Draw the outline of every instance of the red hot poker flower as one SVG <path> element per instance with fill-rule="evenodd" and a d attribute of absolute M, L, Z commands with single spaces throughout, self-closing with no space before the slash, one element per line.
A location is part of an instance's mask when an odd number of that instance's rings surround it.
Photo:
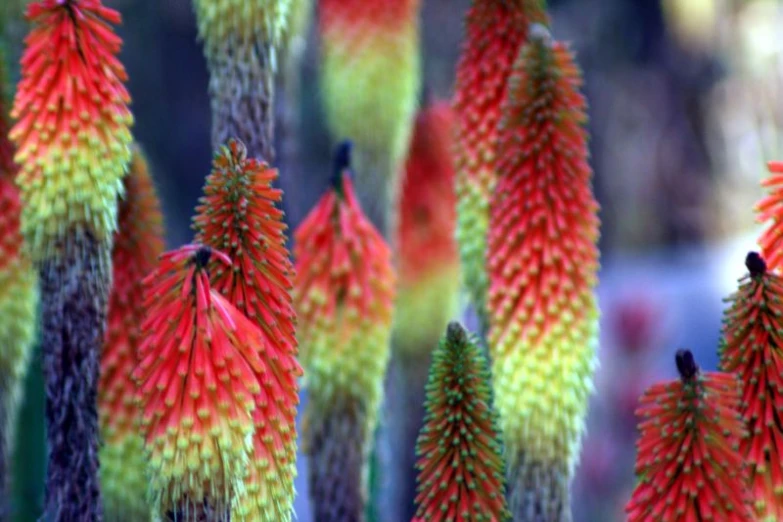
<path fill-rule="evenodd" d="M 747 475 L 738 445 L 746 433 L 739 415 L 741 386 L 735 375 L 719 372 L 701 372 L 689 351 L 679 350 L 676 360 L 681 379 L 655 384 L 644 393 L 637 414 L 641 418 L 636 468 L 640 480 L 626 509 L 629 522 L 696 522 L 705 521 L 752 522 Z"/>
<path fill-rule="evenodd" d="M 769 271 L 763 258 L 757 253 L 751 251 L 745 261 L 750 274 L 741 279 L 738 291 L 728 299 L 730 305 L 725 314 L 721 352 L 721 370 L 739 375 L 743 387 L 741 413 L 750 435 L 740 446 L 741 453 L 749 464 L 756 515 L 762 519 L 783 520 L 783 391 L 783 323 L 780 318 L 783 304 L 783 278 Z"/>
<path fill-rule="evenodd" d="M 294 358 L 280 358 L 266 343 L 266 339 L 257 327 L 210 285 L 206 267 L 212 257 L 227 266 L 232 263 L 225 254 L 199 245 L 189 245 L 163 255 L 156 270 L 144 280 L 146 317 L 141 330 L 150 333 L 139 348 L 140 363 L 134 375 L 138 387 L 137 399 L 142 409 L 142 429 L 150 459 L 151 479 L 158 514 L 175 514 L 181 520 L 197 517 L 204 506 L 227 511 L 243 489 L 241 485 L 253 447 L 254 409 L 261 407 L 268 424 L 276 428 L 290 417 L 290 403 L 296 401 L 296 378 L 301 372 Z"/>
<path fill-rule="evenodd" d="M 143 153 L 135 146 L 130 171 L 124 179 L 125 196 L 119 205 L 119 223 L 112 250 L 113 281 L 108 310 L 107 329 L 102 353 L 98 402 L 103 442 L 100 452 L 100 467 L 105 516 L 110 520 L 141 520 L 150 514 L 146 496 L 148 479 L 141 440 L 136 430 L 137 410 L 130 390 L 134 389 L 132 373 L 138 363 L 138 349 L 143 336 L 141 326 L 144 316 L 142 279 L 154 269 L 158 257 L 164 250 L 162 210 Z"/>

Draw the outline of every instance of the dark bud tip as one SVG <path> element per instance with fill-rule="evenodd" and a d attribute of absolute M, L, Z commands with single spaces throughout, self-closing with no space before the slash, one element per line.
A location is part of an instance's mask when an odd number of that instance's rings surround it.
<path fill-rule="evenodd" d="M 459 344 L 463 344 L 467 343 L 468 337 L 467 331 L 465 329 L 458 321 L 453 321 L 448 324 L 446 334 L 448 343 Z"/>
<path fill-rule="evenodd" d="M 343 195 L 343 180 L 345 175 L 348 175 L 351 168 L 353 143 L 349 140 L 345 140 L 338 144 L 334 152 L 331 184 L 334 189 L 339 195 Z"/>
<path fill-rule="evenodd" d="M 766 263 L 761 255 L 757 252 L 749 252 L 746 257 L 745 264 L 749 272 L 752 277 L 757 277 L 762 276 L 766 273 L 767 267 Z"/>
<path fill-rule="evenodd" d="M 682 349 L 677 351 L 675 359 L 677 368 L 682 380 L 685 381 L 690 381 L 698 373 L 699 369 L 697 364 L 691 351 Z"/>
<path fill-rule="evenodd" d="M 195 253 L 193 258 L 195 264 L 197 268 L 201 269 L 205 268 L 208 264 L 210 260 L 212 252 L 210 248 L 205 246 L 201 246 Z"/>

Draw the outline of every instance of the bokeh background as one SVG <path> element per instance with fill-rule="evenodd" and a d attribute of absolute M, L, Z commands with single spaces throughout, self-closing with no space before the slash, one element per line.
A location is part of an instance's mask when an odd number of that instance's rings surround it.
<path fill-rule="evenodd" d="M 555 38 L 571 41 L 585 75 L 585 90 L 590 106 L 591 151 L 596 193 L 602 207 L 602 266 L 599 296 L 602 313 L 599 374 L 574 495 L 575 522 L 624 521 L 623 509 L 634 483 L 635 406 L 640 392 L 655 379 L 674 377 L 673 357 L 677 347 L 691 348 L 704 368 L 715 369 L 723 303 L 744 271 L 744 255 L 754 247 L 759 228 L 754 222 L 753 205 L 763 194 L 759 185 L 769 159 L 783 159 L 781 95 L 783 90 L 783 41 L 778 34 L 783 22 L 783 3 L 773 0 L 549 0 Z M 210 163 L 210 122 L 206 69 L 189 0 L 105 0 L 123 13 L 124 25 L 118 30 L 125 42 L 122 59 L 128 69 L 136 123 L 134 133 L 148 154 L 163 202 L 170 247 L 190 241 L 190 219 Z M 292 227 L 301 219 L 326 186 L 330 168 L 330 143 L 323 124 L 318 89 L 318 40 L 311 31 L 302 71 L 302 95 L 295 107 L 301 120 L 296 160 L 284 169 L 288 216 Z M 431 93 L 440 98 L 450 98 L 468 0 L 422 0 L 423 77 Z M 42 383 L 37 359 L 29 376 L 16 459 L 15 499 L 18 521 L 35 521 L 41 501 L 44 463 Z M 310 522 L 304 474 L 300 474 L 297 516 L 301 522 Z M 9 31 L 16 43 L 11 54 L 16 57 L 27 26 L 19 22 Z"/>

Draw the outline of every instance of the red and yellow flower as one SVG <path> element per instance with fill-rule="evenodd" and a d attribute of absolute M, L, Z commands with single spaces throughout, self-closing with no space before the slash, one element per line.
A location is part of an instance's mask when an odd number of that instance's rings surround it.
<path fill-rule="evenodd" d="M 535 36 L 523 47 L 511 77 L 500 129 L 497 166 L 498 178 L 490 203 L 490 228 L 488 262 L 490 285 L 488 304 L 490 322 L 489 345 L 493 366 L 493 379 L 496 401 L 511 466 L 523 453 L 528 463 L 557 463 L 570 475 L 578 458 L 595 367 L 598 314 L 595 292 L 599 262 L 597 243 L 599 232 L 598 205 L 593 196 L 585 128 L 585 99 L 579 92 L 582 77 L 567 46 L 552 41 L 544 28 L 538 25 Z"/>
<path fill-rule="evenodd" d="M 101 0 L 40 0 L 29 5 L 26 16 L 34 26 L 26 39 L 26 48 L 21 61 L 22 77 L 17 89 L 12 115 L 17 120 L 9 135 L 18 147 L 15 159 L 22 166 L 17 181 L 21 190 L 22 208 L 22 230 L 37 261 L 56 254 L 55 244 L 71 230 L 91 234 L 99 241 L 110 242 L 117 226 L 117 197 L 122 193 L 122 180 L 131 157 L 131 134 L 129 128 L 133 121 L 128 105 L 130 98 L 124 84 L 127 78 L 124 68 L 117 58 L 122 39 L 113 32 L 112 25 L 120 23 L 119 12 L 103 6 Z"/>
<path fill-rule="evenodd" d="M 305 449 L 312 457 L 311 469 L 316 476 L 319 470 L 341 469 L 342 477 L 310 476 L 325 488 L 353 498 L 364 498 L 367 484 L 357 484 L 366 473 L 369 447 L 378 418 L 384 379 L 389 358 L 393 306 L 395 295 L 395 279 L 389 247 L 363 213 L 356 199 L 352 181 L 346 171 L 338 172 L 334 185 L 298 227 L 295 236 L 295 254 L 297 273 L 295 288 L 295 304 L 299 319 L 300 340 L 309 396 L 303 431 Z M 334 498 L 314 492 L 315 510 L 329 509 L 320 502 L 350 502 L 345 498 Z M 345 459 L 358 453 L 358 462 L 322 462 L 339 454 Z M 348 509 L 363 510 L 354 503 Z M 334 448 L 344 448 L 344 452 L 333 452 Z M 350 484 L 344 488 L 338 487 L 345 482 Z M 334 481 L 331 486 L 322 481 Z"/>
<path fill-rule="evenodd" d="M 260 417 L 268 430 L 264 435 L 265 446 L 274 454 L 286 454 L 284 432 L 293 429 L 288 423 L 292 403 L 296 403 L 296 380 L 301 371 L 294 358 L 278 353 L 255 324 L 211 286 L 207 269 L 209 261 L 232 265 L 225 254 L 201 245 L 190 245 L 162 255 L 158 267 L 145 278 L 144 304 L 146 316 L 141 329 L 149 334 L 139 348 L 140 363 L 133 375 L 137 385 L 137 400 L 142 412 L 142 431 L 148 453 L 152 488 L 157 513 L 197 513 L 196 507 L 207 504 L 215 509 L 228 511 L 242 496 L 250 459 L 264 460 L 267 455 L 254 455 L 254 437 Z"/>
<path fill-rule="evenodd" d="M 419 13 L 421 0 L 318 0 L 318 15 L 322 54 L 321 69 L 321 84 L 327 125 L 334 142 L 349 139 L 355 143 L 355 173 L 363 207 L 373 217 L 377 210 L 383 214 L 384 223 L 375 223 L 385 235 L 392 232 L 390 219 L 415 118 L 420 84 Z"/>
<path fill-rule="evenodd" d="M 778 270 L 783 262 L 783 161 L 772 161 L 767 164 L 771 175 L 762 181 L 762 186 L 769 190 L 769 194 L 760 201 L 756 207 L 758 221 L 762 223 L 771 222 L 768 227 L 761 235 L 759 242 L 765 260 L 770 270 Z"/>
<path fill-rule="evenodd" d="M 435 347 L 447 324 L 457 314 L 459 286 L 459 256 L 454 235 L 456 216 L 456 199 L 453 188 L 454 172 L 451 150 L 453 123 L 453 112 L 448 104 L 441 102 L 422 109 L 417 118 L 402 187 L 397 244 L 398 248 L 398 292 L 394 322 L 395 348 L 403 351 L 424 349 L 428 355 Z"/>
<path fill-rule="evenodd" d="M 212 286 L 259 328 L 270 353 L 276 354 L 280 361 L 294 361 L 298 353 L 295 331 L 296 320 L 291 297 L 293 270 L 287 249 L 283 213 L 277 208 L 283 193 L 272 186 L 278 172 L 257 159 L 248 157 L 246 148 L 240 141 L 232 139 L 215 154 L 212 171 L 208 177 L 194 223 L 197 242 L 226 253 L 233 261 L 232 266 L 216 263 L 210 267 L 210 279 Z M 295 422 L 298 393 L 295 375 L 288 371 L 283 382 L 285 393 L 276 398 L 279 408 L 275 414 L 275 422 L 270 422 L 266 395 L 259 395 L 255 415 L 256 428 L 250 469 L 245 484 L 248 493 L 235 509 L 233 516 L 240 520 L 258 521 L 289 520 L 294 495 L 293 482 L 296 472 L 296 435 Z"/>
<path fill-rule="evenodd" d="M 132 374 L 139 361 L 138 350 L 144 334 L 141 326 L 145 315 L 142 281 L 155 267 L 158 257 L 164 251 L 163 218 L 161 209 L 143 152 L 135 146 L 130 171 L 124 179 L 125 196 L 119 207 L 119 228 L 115 236 L 112 255 L 113 273 L 113 285 L 109 302 L 107 327 L 101 359 L 101 370 L 98 399 L 103 444 L 100 451 L 101 481 L 105 514 L 110 520 L 139 521 L 149 520 L 149 507 L 147 503 L 148 478 L 142 440 L 137 431 L 139 416 L 133 397 L 134 384 Z"/>
<path fill-rule="evenodd" d="M 464 281 L 474 306 L 486 327 L 486 295 L 489 283 L 486 267 L 486 256 L 489 225 L 489 200 L 497 179 L 498 141 L 498 127 L 501 117 L 501 106 L 506 96 L 508 80 L 520 48 L 526 40 L 529 23 L 546 23 L 547 19 L 543 0 L 474 0 L 467 16 L 462 54 L 457 67 L 455 96 L 454 100 L 456 137 L 455 155 L 456 181 L 458 200 L 457 235 L 463 266 Z"/>

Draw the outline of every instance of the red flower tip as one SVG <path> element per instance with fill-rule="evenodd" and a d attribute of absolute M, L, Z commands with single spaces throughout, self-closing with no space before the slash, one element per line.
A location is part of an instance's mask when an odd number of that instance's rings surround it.
<path fill-rule="evenodd" d="M 675 360 L 682 379 L 652 385 L 642 396 L 637 414 L 640 419 L 636 469 L 640 480 L 626 509 L 629 522 L 692 522 L 705 521 L 752 522 L 745 464 L 738 447 L 747 433 L 739 416 L 740 398 L 740 383 L 733 374 L 700 371 L 690 351 L 680 350 Z"/>
<path fill-rule="evenodd" d="M 775 520 L 783 520 L 783 418 L 779 406 L 783 396 L 783 325 L 780 318 L 783 311 L 783 279 L 776 273 L 767 271 L 764 259 L 758 253 L 752 252 L 745 258 L 749 274 L 740 280 L 739 288 L 728 300 L 729 304 L 724 317 L 723 336 L 720 349 L 722 370 L 738 375 L 742 384 L 742 400 L 739 411 L 751 436 L 742 441 L 740 451 L 745 461 L 749 463 L 753 495 L 758 516 L 765 521 L 769 516 Z"/>
<path fill-rule="evenodd" d="M 296 355 L 295 318 L 291 297 L 293 269 L 286 246 L 286 226 L 283 221 L 283 212 L 275 206 L 282 200 L 282 192 L 271 185 L 278 176 L 278 172 L 259 160 L 247 157 L 247 149 L 241 141 L 232 139 L 214 155 L 212 171 L 208 177 L 194 223 L 197 242 L 226 252 L 235 262 L 233 267 L 214 266 L 211 270 L 211 282 L 225 297 L 261 328 L 269 344 L 274 346 L 282 354 Z"/>
<path fill-rule="evenodd" d="M 232 266 L 227 254 L 202 245 L 189 245 L 161 255 L 157 268 L 144 279 L 144 307 L 146 314 L 141 330 L 149 333 L 139 348 L 139 364 L 133 375 L 137 385 L 137 400 L 141 408 L 142 430 L 151 459 L 152 483 L 160 513 L 176 508 L 183 502 L 209 501 L 214 505 L 228 505 L 240 491 L 253 446 L 252 436 L 256 424 L 262 421 L 278 428 L 278 433 L 291 429 L 297 401 L 297 378 L 302 372 L 293 357 L 281 358 L 257 326 L 210 285 L 207 266 Z"/>

